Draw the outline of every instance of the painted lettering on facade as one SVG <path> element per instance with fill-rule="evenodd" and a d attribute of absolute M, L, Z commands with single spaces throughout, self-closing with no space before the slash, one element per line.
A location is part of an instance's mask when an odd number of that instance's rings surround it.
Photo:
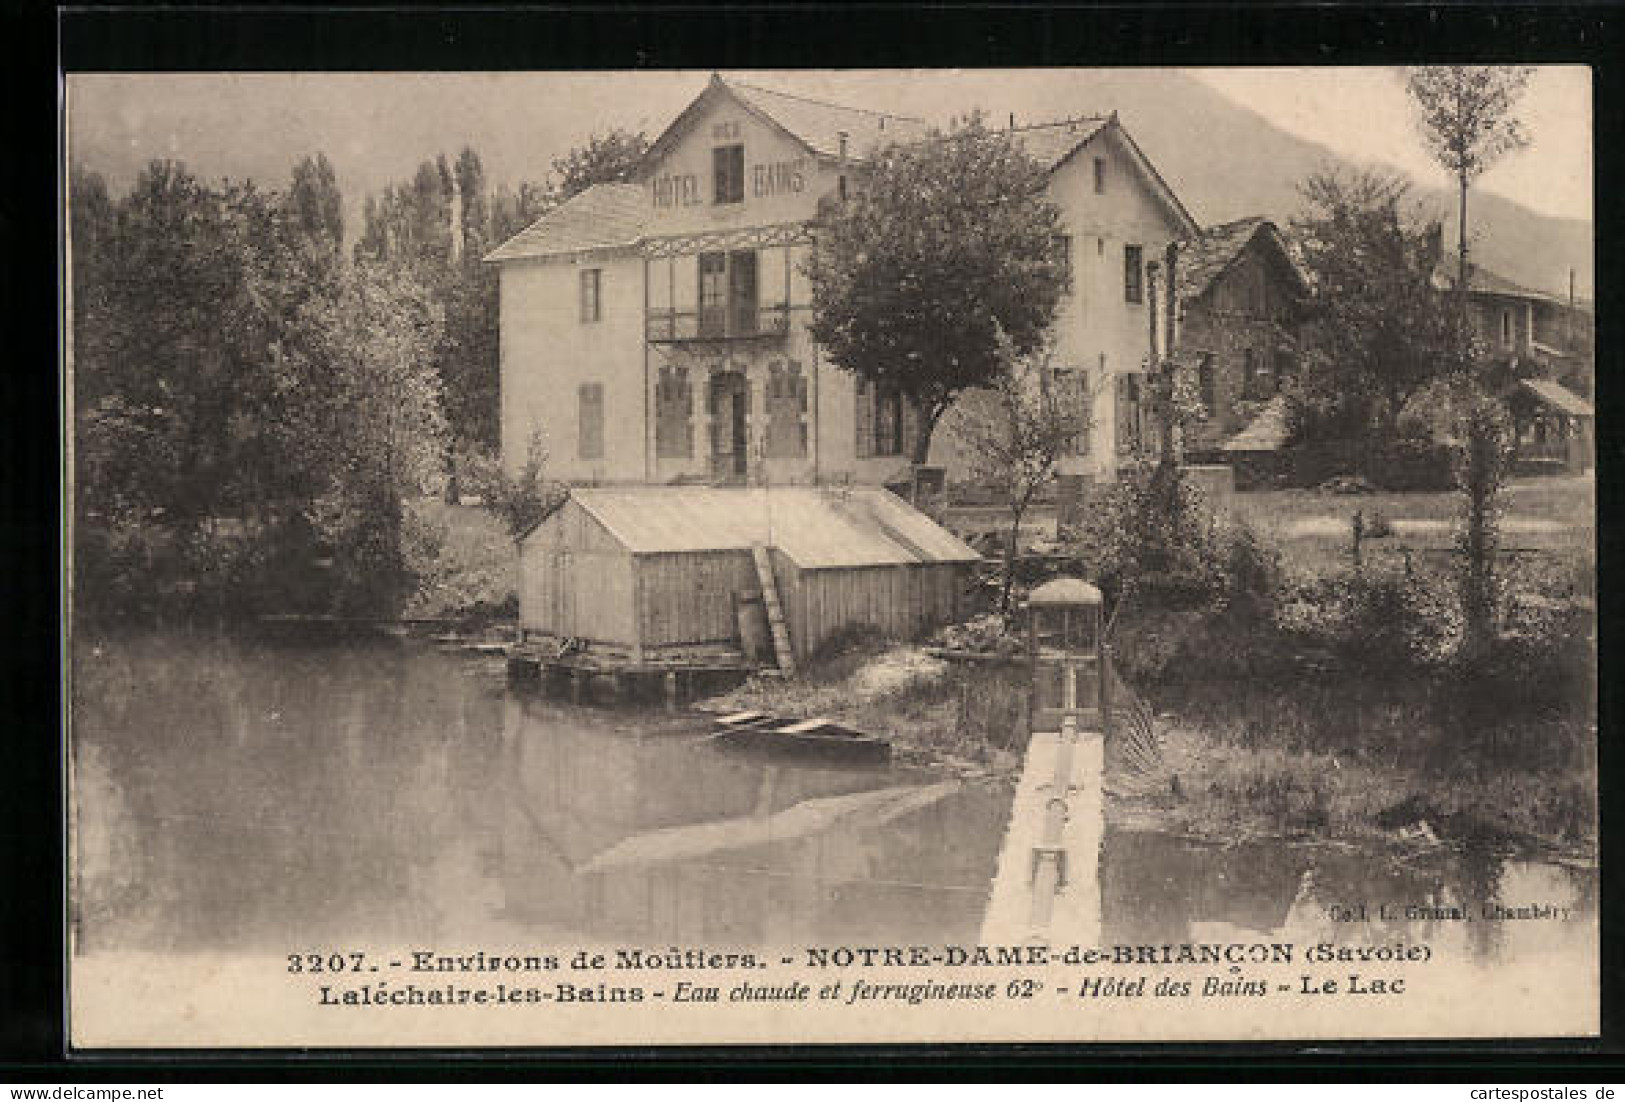
<path fill-rule="evenodd" d="M 784 194 L 800 193 L 804 187 L 804 162 L 802 158 L 791 161 L 752 165 L 753 197 L 769 197 Z"/>
<path fill-rule="evenodd" d="M 650 185 L 654 208 L 664 209 L 697 205 L 702 202 L 698 178 L 692 174 L 670 174 L 655 178 Z"/>

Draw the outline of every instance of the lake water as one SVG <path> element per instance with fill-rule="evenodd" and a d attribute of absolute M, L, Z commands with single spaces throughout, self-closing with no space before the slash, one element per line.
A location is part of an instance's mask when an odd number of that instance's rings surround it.
<path fill-rule="evenodd" d="M 290 945 L 607 943 L 649 945 L 975 943 L 1009 808 L 1012 786 L 905 768 L 839 769 L 763 759 L 707 744 L 701 717 L 650 710 L 579 707 L 508 691 L 501 663 L 389 639 L 321 643 L 166 632 L 82 644 L 74 666 L 74 928 L 79 952 L 285 952 Z M 1133 943 L 1272 937 L 1449 942 L 1476 960 L 1594 960 L 1597 896 L 1594 870 L 1434 851 L 1403 861 L 1353 850 L 1264 842 L 1216 848 L 1149 831 L 1108 830 L 1100 858 L 1104 942 Z M 1568 907 L 1565 921 L 1460 922 L 1406 913 L 1405 907 Z M 1337 917 L 1359 903 L 1368 907 L 1362 922 Z"/>

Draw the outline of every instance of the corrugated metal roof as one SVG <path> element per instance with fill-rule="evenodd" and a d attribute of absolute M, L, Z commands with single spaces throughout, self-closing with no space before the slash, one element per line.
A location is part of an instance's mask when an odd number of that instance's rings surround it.
<path fill-rule="evenodd" d="M 487 255 L 485 260 L 495 262 L 572 253 L 592 249 L 625 248 L 636 245 L 644 234 L 648 199 L 639 185 L 619 183 L 601 183 L 588 188 L 555 209 Z"/>
<path fill-rule="evenodd" d="M 977 561 L 981 557 L 965 543 L 886 490 L 795 487 L 767 488 L 628 487 L 624 488 L 583 488 L 572 491 L 572 499 L 634 554 L 648 554 L 745 549 L 757 544 L 776 548 L 805 569 Z"/>
<path fill-rule="evenodd" d="M 1593 407 L 1582 398 L 1556 381 L 1549 379 L 1523 379 L 1520 383 L 1543 401 L 1557 411 L 1571 416 L 1586 417 L 1594 416 Z"/>
<path fill-rule="evenodd" d="M 827 157 L 838 157 L 841 152 L 841 133 L 847 134 L 847 155 L 853 158 L 863 158 L 876 147 L 890 142 L 912 140 L 926 135 L 927 127 L 924 120 L 845 106 L 732 81 L 722 81 L 724 85 L 747 104 L 771 118 L 815 153 Z"/>

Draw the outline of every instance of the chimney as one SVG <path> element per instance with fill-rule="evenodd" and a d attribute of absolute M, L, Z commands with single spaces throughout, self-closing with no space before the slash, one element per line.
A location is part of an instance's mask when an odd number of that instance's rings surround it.
<path fill-rule="evenodd" d="M 848 134 L 844 131 L 838 131 L 839 153 L 839 157 L 844 162 L 848 156 Z"/>
<path fill-rule="evenodd" d="M 1015 114 L 1013 111 L 1009 113 L 1008 129 L 1014 130 L 1016 126 L 1015 118 Z"/>

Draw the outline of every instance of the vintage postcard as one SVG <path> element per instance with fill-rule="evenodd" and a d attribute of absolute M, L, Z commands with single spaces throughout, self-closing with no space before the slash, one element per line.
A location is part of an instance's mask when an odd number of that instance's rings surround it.
<path fill-rule="evenodd" d="M 71 484 L 68 959 L 70 1038 L 75 1049 L 646 1045 L 865 1042 L 1585 1038 L 1599 1033 L 1591 81 L 1583 66 L 1390 68 L 68 74 L 65 80 L 64 342 Z"/>

